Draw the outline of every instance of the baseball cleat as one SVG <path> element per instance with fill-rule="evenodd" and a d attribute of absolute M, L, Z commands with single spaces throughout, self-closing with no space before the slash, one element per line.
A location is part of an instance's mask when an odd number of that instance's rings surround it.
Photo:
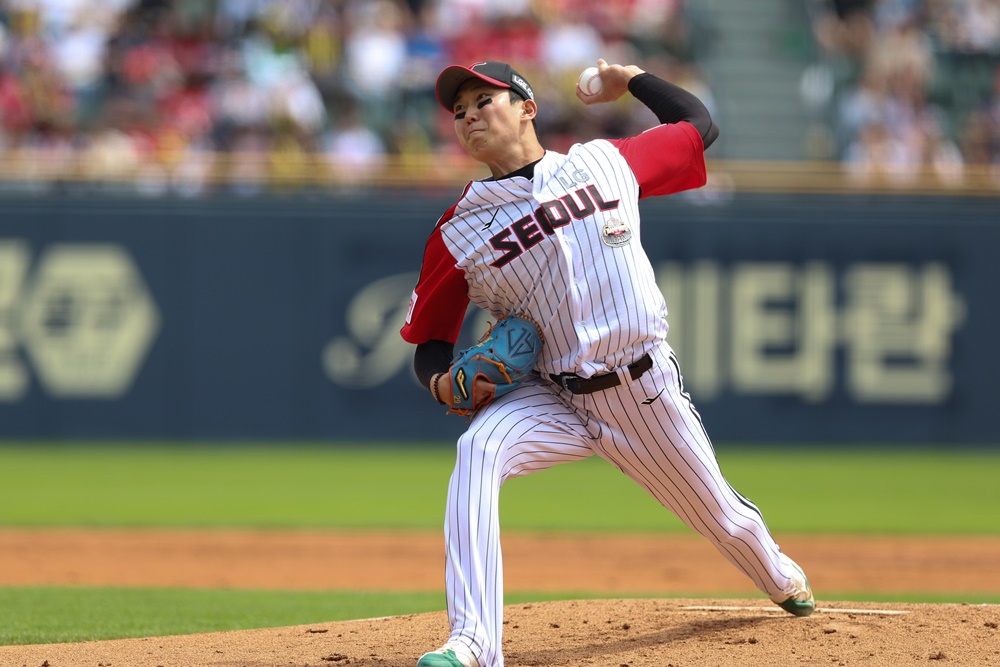
<path fill-rule="evenodd" d="M 478 660 L 466 649 L 459 647 L 457 649 L 443 647 L 435 651 L 426 653 L 417 661 L 417 667 L 479 667 Z"/>
<path fill-rule="evenodd" d="M 811 615 L 815 609 L 814 597 L 808 580 L 804 572 L 795 562 L 788 559 L 788 563 L 792 566 L 793 571 L 792 580 L 793 592 L 783 594 L 788 596 L 783 600 L 771 598 L 773 601 L 786 611 L 796 616 L 803 617 Z"/>

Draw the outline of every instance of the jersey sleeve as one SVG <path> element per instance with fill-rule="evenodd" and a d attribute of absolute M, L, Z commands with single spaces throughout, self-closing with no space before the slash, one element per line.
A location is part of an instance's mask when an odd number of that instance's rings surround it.
<path fill-rule="evenodd" d="M 704 145 L 696 128 L 687 121 L 673 124 L 662 124 L 633 137 L 611 141 L 626 160 L 637 178 L 642 198 L 661 195 L 667 195 L 703 186 L 707 181 L 707 173 L 704 156 Z"/>
<path fill-rule="evenodd" d="M 412 294 L 405 322 L 400 332 L 403 339 L 409 343 L 418 344 L 433 340 L 442 340 L 453 344 L 457 342 L 469 302 L 467 282 L 463 271 L 456 266 L 456 261 L 444 241 L 441 229 L 454 212 L 454 206 L 437 224 L 426 244 L 418 282 Z"/>

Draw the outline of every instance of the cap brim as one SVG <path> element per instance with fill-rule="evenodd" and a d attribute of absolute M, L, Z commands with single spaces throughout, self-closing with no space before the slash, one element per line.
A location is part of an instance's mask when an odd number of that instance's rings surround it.
<path fill-rule="evenodd" d="M 449 112 L 453 110 L 453 104 L 459 88 L 468 80 L 476 78 L 488 83 L 508 90 L 510 85 L 482 74 L 463 66 L 453 65 L 442 71 L 437 80 L 436 87 L 436 93 L 439 103 Z"/>

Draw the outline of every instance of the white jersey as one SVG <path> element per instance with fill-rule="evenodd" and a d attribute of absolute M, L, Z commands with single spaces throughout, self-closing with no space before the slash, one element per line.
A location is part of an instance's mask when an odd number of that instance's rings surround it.
<path fill-rule="evenodd" d="M 535 167 L 533 179 L 518 177 L 469 183 L 460 201 L 439 222 L 425 252 L 423 267 L 402 336 L 415 344 L 436 338 L 454 343 L 469 300 L 496 317 L 519 312 L 542 324 L 546 343 L 537 369 L 545 373 L 573 372 L 585 377 L 606 372 L 636 360 L 667 335 L 666 308 L 649 261 L 641 246 L 639 197 L 674 192 L 705 184 L 705 166 L 700 137 L 690 124 L 662 125 L 628 140 L 598 140 L 573 146 L 567 155 L 548 151 Z"/>
<path fill-rule="evenodd" d="M 503 667 L 503 570 L 500 544 L 499 489 L 507 479 L 596 455 L 606 459 L 718 548 L 722 555 L 779 604 L 796 591 L 796 566 L 779 551 L 758 509 L 729 485 L 718 466 L 712 444 L 684 388 L 677 359 L 667 343 L 666 307 L 642 246 L 638 206 L 640 197 L 675 192 L 705 183 L 703 144 L 696 130 L 687 123 L 660 126 L 628 140 L 596 140 L 572 147 L 567 155 L 549 152 L 535 165 L 532 179 L 518 176 L 469 184 L 459 202 L 440 219 L 429 240 L 402 336 L 412 344 L 440 340 L 456 343 L 469 301 L 497 316 L 521 312 L 542 324 L 545 338 L 539 370 L 543 371 L 477 411 L 457 444 L 457 461 L 450 480 L 445 516 L 447 597 L 451 634 L 445 646 L 475 657 L 480 667 Z M 606 377 L 588 381 L 603 388 L 584 391 L 547 376 L 567 372 L 586 378 L 613 372 L 619 381 L 609 386 Z"/>

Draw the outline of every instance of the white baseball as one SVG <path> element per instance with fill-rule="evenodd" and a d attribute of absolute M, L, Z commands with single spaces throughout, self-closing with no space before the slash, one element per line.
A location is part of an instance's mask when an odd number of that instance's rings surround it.
<path fill-rule="evenodd" d="M 585 69 L 579 77 L 578 84 L 583 93 L 588 96 L 596 95 L 601 92 L 603 84 L 599 74 L 598 68 L 593 66 Z"/>

